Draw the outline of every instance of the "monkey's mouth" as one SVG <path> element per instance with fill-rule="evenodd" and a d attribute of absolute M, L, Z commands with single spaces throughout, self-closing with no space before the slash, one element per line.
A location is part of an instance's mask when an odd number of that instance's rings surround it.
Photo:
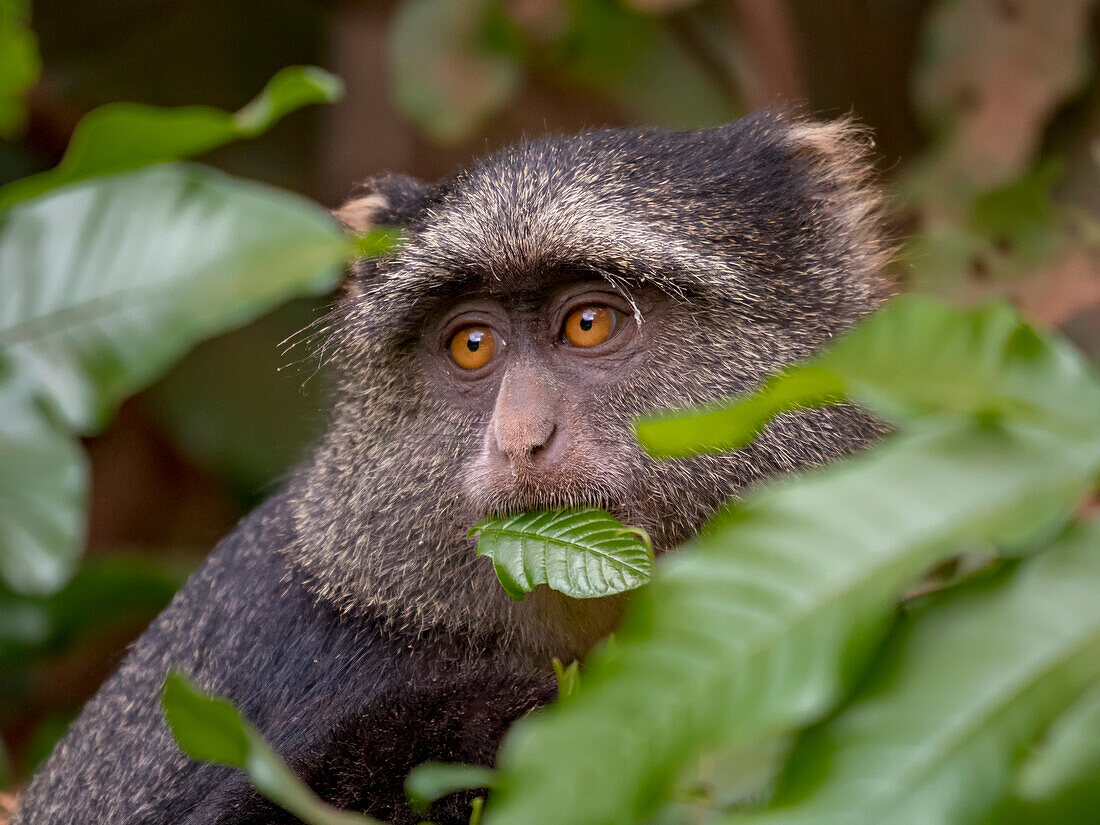
<path fill-rule="evenodd" d="M 596 479 L 582 472 L 571 476 L 546 478 L 507 474 L 473 479 L 467 490 L 467 499 L 476 520 L 492 516 L 506 516 L 533 510 L 599 508 L 621 519 L 628 514 L 629 490 L 616 476 L 608 474 Z"/>

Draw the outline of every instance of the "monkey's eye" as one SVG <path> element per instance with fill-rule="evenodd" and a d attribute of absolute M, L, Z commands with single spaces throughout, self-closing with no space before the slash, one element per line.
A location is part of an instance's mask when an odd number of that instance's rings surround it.
<path fill-rule="evenodd" d="M 493 359 L 497 346 L 497 338 L 489 327 L 478 325 L 470 325 L 461 328 L 452 336 L 449 346 L 452 358 L 459 367 L 465 370 L 476 370 L 486 365 Z"/>
<path fill-rule="evenodd" d="M 619 325 L 621 313 L 605 305 L 592 304 L 579 307 L 570 312 L 565 320 L 562 333 L 564 340 L 575 347 L 584 348 L 595 347 L 609 340 L 615 333 Z"/>

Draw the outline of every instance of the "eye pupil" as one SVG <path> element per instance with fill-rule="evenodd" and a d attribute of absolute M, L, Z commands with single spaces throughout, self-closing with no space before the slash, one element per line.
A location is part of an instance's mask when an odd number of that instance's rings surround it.
<path fill-rule="evenodd" d="M 475 352 L 479 349 L 484 332 L 478 331 L 470 334 L 466 343 L 467 347 L 470 352 Z"/>
<path fill-rule="evenodd" d="M 584 331 L 589 331 L 592 329 L 596 315 L 595 309 L 588 309 L 583 311 L 579 324 L 580 328 Z"/>

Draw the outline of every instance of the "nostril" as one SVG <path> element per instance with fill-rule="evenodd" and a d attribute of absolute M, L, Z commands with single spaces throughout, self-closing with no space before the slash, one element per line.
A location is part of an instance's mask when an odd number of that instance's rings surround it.
<path fill-rule="evenodd" d="M 556 436 L 557 432 L 557 426 L 553 425 L 544 439 L 540 442 L 532 445 L 528 453 L 532 459 L 536 459 L 542 454 L 546 452 Z"/>

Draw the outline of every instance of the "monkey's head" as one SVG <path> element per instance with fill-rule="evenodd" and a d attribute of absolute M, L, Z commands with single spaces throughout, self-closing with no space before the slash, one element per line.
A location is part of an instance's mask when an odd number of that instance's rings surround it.
<path fill-rule="evenodd" d="M 880 234 L 864 135 L 847 123 L 821 124 L 767 112 L 710 131 L 608 131 L 531 140 L 491 156 L 434 185 L 394 176 L 371 181 L 336 214 L 354 230 L 397 225 L 406 240 L 392 255 L 355 264 L 324 347 L 337 372 L 337 400 L 329 429 L 297 488 L 300 535 L 296 558 L 320 595 L 350 610 L 377 611 L 411 628 L 435 624 L 509 637 L 539 651 L 573 655 L 612 619 L 609 604 L 574 605 L 549 593 L 516 605 L 499 589 L 488 561 L 476 559 L 467 531 L 481 516 L 539 507 L 596 505 L 649 532 L 659 553 L 685 541 L 722 502 L 761 478 L 826 461 L 867 441 L 875 426 L 860 413 L 847 407 L 785 416 L 749 448 L 726 455 L 662 462 L 650 459 L 632 435 L 632 421 L 649 411 L 717 400 L 749 389 L 785 365 L 806 356 L 877 305 L 886 250 Z"/>

